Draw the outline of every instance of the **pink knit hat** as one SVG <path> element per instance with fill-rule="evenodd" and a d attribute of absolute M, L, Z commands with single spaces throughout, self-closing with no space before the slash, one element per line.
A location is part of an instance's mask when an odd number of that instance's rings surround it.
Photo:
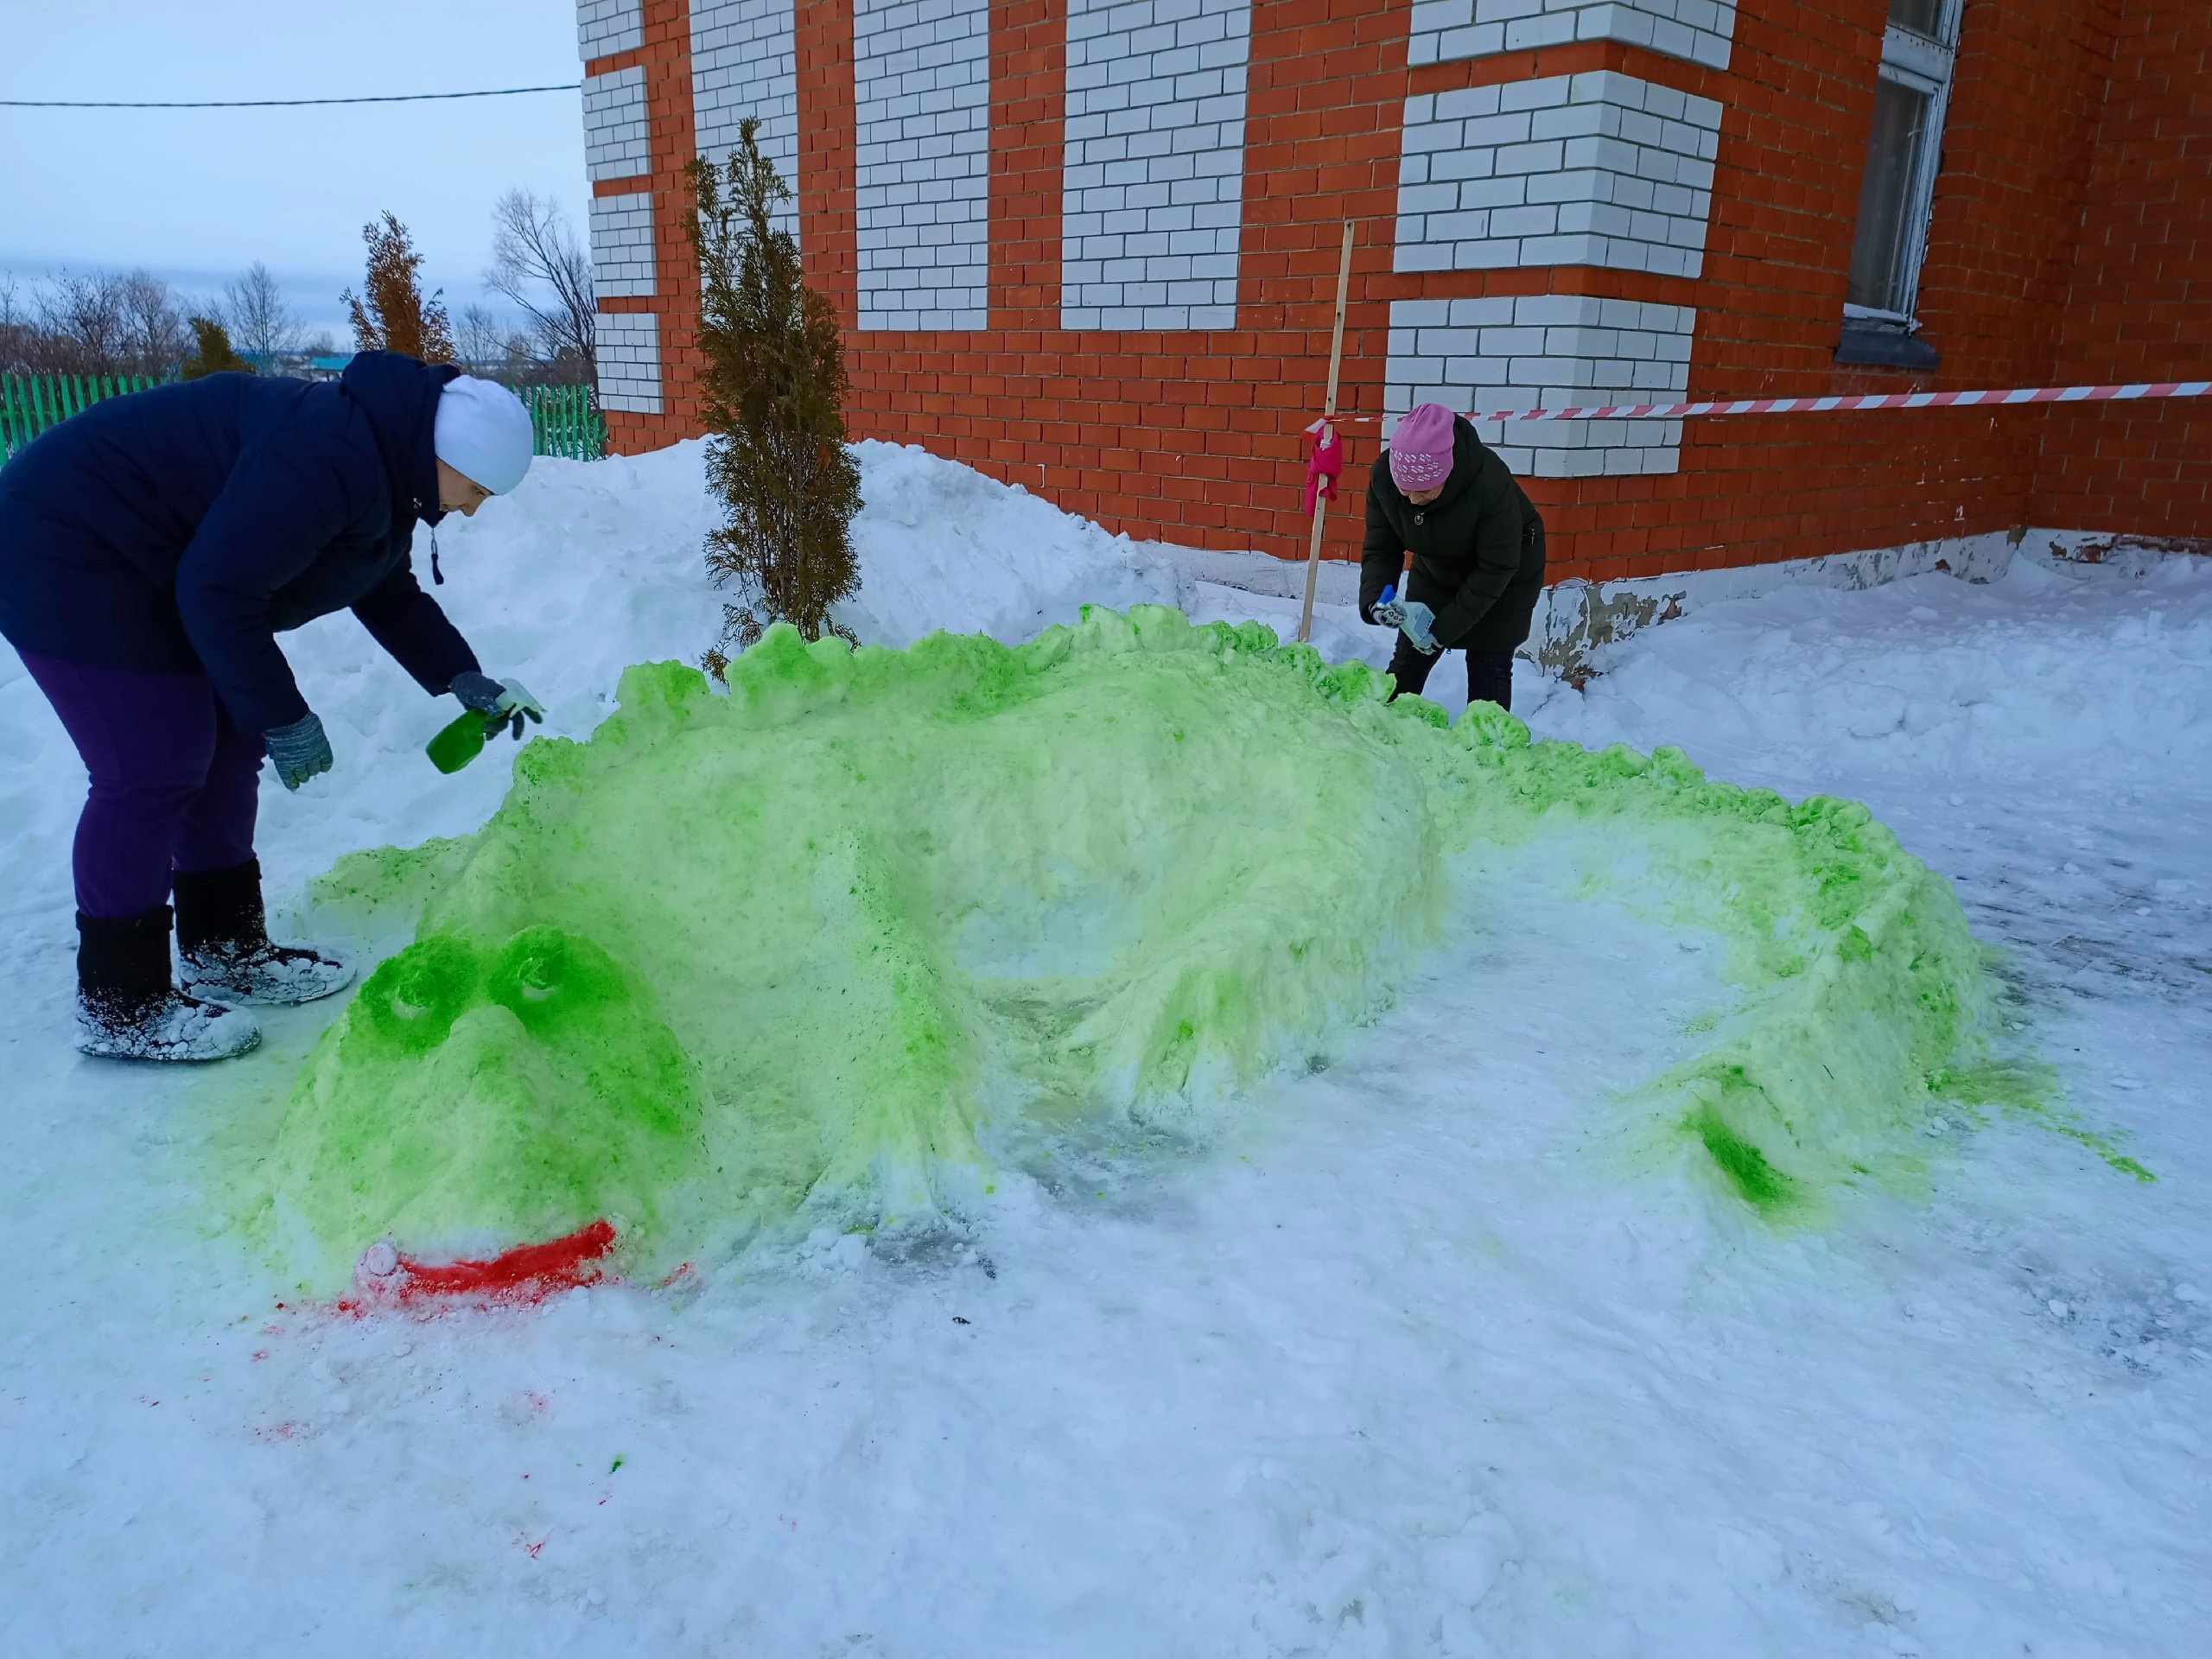
<path fill-rule="evenodd" d="M 1390 476 L 1402 491 L 1425 491 L 1441 484 L 1450 474 L 1453 460 L 1456 416 L 1440 404 L 1428 403 L 1418 405 L 1402 417 L 1388 448 Z"/>

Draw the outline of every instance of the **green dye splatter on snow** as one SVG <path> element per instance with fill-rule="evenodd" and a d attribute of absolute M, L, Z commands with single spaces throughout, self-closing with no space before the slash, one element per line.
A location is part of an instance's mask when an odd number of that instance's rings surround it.
<path fill-rule="evenodd" d="M 1961 1107 L 1996 1106 L 2030 1117 L 2045 1128 L 2092 1152 L 2112 1168 L 2147 1184 L 2158 1178 L 2138 1160 L 2120 1152 L 2115 1137 L 2088 1128 L 2077 1114 L 2055 1105 L 2056 1082 L 2055 1069 L 2044 1065 L 1987 1059 L 1978 1064 L 1939 1069 L 1928 1078 L 1930 1092 Z"/>
<path fill-rule="evenodd" d="M 779 627 L 731 666 L 728 696 L 673 663 L 628 670 L 617 710 L 587 742 L 540 739 L 523 750 L 506 802 L 475 836 L 346 858 L 318 887 L 321 899 L 416 925 L 416 942 L 377 969 L 303 1068 L 265 1170 L 270 1210 L 334 1277 L 378 1236 L 547 1236 L 609 1214 L 648 1261 L 695 1251 L 804 1205 L 847 1224 L 886 1224 L 976 1201 L 1026 1137 L 1176 1122 L 1274 1066 L 1300 1064 L 1333 1025 L 1369 1016 L 1442 925 L 1455 854 L 1562 836 L 1584 851 L 1593 890 L 1617 882 L 1669 919 L 1721 935 L 1742 1002 L 1718 1022 L 1707 1052 L 1637 1093 L 1621 1115 L 1649 1154 L 1700 1145 L 1746 1201 L 1769 1214 L 1861 1168 L 1901 1167 L 1942 1071 L 1979 1063 L 1992 991 L 1955 896 L 1857 804 L 1713 784 L 1681 753 L 1535 742 L 1511 715 L 1478 703 L 1454 726 L 1358 662 L 1332 665 L 1255 624 L 1192 626 L 1177 611 L 1139 606 L 1008 647 L 979 636 L 931 635 L 906 651 L 806 643 Z"/>
<path fill-rule="evenodd" d="M 2024 1111 L 2043 1111 L 2056 1090 L 2056 1070 L 2047 1065 L 2012 1059 L 1985 1059 L 1974 1064 L 1942 1067 L 1930 1074 L 1928 1080 L 1931 1092 L 1964 1106 L 1996 1106 Z"/>
<path fill-rule="evenodd" d="M 1763 1214 L 1776 1218 L 1797 1207 L 1802 1197 L 1799 1184 L 1771 1165 L 1757 1147 L 1735 1135 L 1717 1110 L 1707 1104 L 1690 1116 L 1688 1125 L 1738 1196 Z"/>

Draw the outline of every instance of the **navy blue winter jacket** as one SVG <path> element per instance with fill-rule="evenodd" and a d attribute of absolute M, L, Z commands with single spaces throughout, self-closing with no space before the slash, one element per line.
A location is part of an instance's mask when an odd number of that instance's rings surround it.
<path fill-rule="evenodd" d="M 273 635 L 346 607 L 414 678 L 435 696 L 478 659 L 410 571 L 414 522 L 440 520 L 433 426 L 439 396 L 456 370 L 387 352 L 357 354 L 336 384 L 225 373 L 110 399 L 60 423 L 0 468 L 0 632 L 22 651 L 65 661 L 150 671 L 204 671 L 241 729 L 259 733 L 296 722 L 308 711 Z"/>

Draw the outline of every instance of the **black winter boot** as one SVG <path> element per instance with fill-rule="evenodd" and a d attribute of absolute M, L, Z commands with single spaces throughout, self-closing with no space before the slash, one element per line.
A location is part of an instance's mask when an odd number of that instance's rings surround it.
<path fill-rule="evenodd" d="M 169 943 L 171 912 L 167 906 L 131 917 L 111 918 L 79 915 L 79 1049 L 94 1056 L 162 1060 L 212 1060 L 246 1052 L 260 1041 L 260 1027 L 251 1015 L 178 993 L 171 984 Z"/>
<path fill-rule="evenodd" d="M 182 982 L 187 991 L 225 1003 L 300 1004 L 333 995 L 351 982 L 354 971 L 346 961 L 331 950 L 270 943 L 267 932 L 257 859 L 213 871 L 176 871 L 173 876 Z"/>

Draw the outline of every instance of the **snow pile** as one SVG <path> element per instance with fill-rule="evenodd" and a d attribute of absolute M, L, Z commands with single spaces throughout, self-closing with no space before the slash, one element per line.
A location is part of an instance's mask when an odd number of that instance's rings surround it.
<path fill-rule="evenodd" d="M 980 632 L 1010 643 L 1021 641 L 1055 624 L 1073 624 L 1085 603 L 1121 610 L 1138 603 L 1183 606 L 1187 585 L 1171 558 L 968 467 L 933 456 L 919 447 L 868 441 L 852 446 L 861 467 L 863 507 L 852 529 L 862 579 L 858 593 L 836 607 L 835 613 L 862 642 L 905 645 L 932 631 Z"/>
<path fill-rule="evenodd" d="M 1586 741 L 1679 742 L 1712 766 L 1753 756 L 1811 775 L 1936 771 L 1969 779 L 2044 773 L 2055 766 L 2107 780 L 2139 774 L 2145 766 L 2212 770 L 2212 562 L 2183 556 L 2162 560 L 2140 578 L 2021 553 L 2001 580 L 1981 587 L 1932 574 L 1857 593 L 1808 586 L 1714 605 L 1602 652 L 1583 695 L 1546 685 L 1538 721 L 1548 732 Z"/>

